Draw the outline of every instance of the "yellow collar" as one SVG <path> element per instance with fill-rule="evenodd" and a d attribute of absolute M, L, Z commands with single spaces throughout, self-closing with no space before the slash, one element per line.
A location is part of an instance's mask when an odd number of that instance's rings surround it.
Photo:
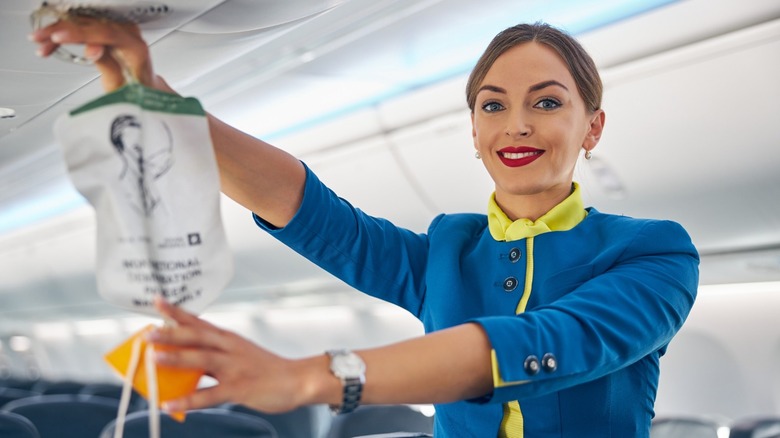
<path fill-rule="evenodd" d="M 573 182 L 573 191 L 568 197 L 537 220 L 521 219 L 512 222 L 498 205 L 495 200 L 495 191 L 490 198 L 488 208 L 488 222 L 489 230 L 493 238 L 498 241 L 513 241 L 531 237 L 552 231 L 564 231 L 572 229 L 577 225 L 587 216 L 587 212 L 584 208 L 578 183 Z"/>

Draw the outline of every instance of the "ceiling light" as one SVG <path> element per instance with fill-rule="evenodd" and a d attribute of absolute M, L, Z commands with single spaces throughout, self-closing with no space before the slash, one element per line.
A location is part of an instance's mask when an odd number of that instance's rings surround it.
<path fill-rule="evenodd" d="M 16 117 L 16 113 L 14 109 L 4 107 L 0 107 L 0 119 L 8 119 Z"/>
<path fill-rule="evenodd" d="M 11 349 L 16 352 L 25 352 L 31 350 L 32 343 L 29 337 L 21 335 L 17 335 L 15 336 L 11 336 L 9 340 L 9 345 Z"/>
<path fill-rule="evenodd" d="M 35 324 L 33 329 L 36 339 L 46 342 L 47 341 L 53 341 L 58 342 L 69 341 L 73 339 L 73 332 L 71 324 L 67 322 L 44 322 Z"/>

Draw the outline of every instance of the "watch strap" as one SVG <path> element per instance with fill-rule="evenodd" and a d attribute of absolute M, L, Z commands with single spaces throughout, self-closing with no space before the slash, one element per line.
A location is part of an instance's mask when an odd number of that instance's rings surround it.
<path fill-rule="evenodd" d="M 333 412 L 337 414 L 345 414 L 354 411 L 359 406 L 362 394 L 362 389 L 363 385 L 360 378 L 345 378 L 343 381 L 343 396 L 342 405 L 332 408 Z"/>

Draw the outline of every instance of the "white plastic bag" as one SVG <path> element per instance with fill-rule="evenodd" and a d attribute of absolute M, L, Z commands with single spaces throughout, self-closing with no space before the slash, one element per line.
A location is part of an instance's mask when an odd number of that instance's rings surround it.
<path fill-rule="evenodd" d="M 133 311 L 154 315 L 153 298 L 158 295 L 194 313 L 199 313 L 218 297 L 233 276 L 233 258 L 226 241 L 220 211 L 219 177 L 204 110 L 196 99 L 169 94 L 133 83 L 61 116 L 55 124 L 55 134 L 61 146 L 72 182 L 95 208 L 97 224 L 96 274 L 98 290 L 102 297 L 113 304 Z"/>

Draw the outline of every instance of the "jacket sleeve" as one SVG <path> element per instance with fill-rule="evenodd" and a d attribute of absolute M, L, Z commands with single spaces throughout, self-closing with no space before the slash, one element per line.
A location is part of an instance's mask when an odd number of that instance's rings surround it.
<path fill-rule="evenodd" d="M 698 282 L 698 255 L 687 234 L 679 224 L 667 221 L 651 221 L 641 227 L 613 261 L 601 268 L 595 261 L 593 277 L 556 301 L 515 316 L 496 316 L 473 319 L 484 328 L 493 347 L 498 374 L 491 402 L 504 402 L 551 393 L 602 377 L 634 363 L 649 354 L 663 349 L 681 327 L 694 303 Z M 556 358 L 555 370 L 526 371 L 525 362 L 531 355 L 541 360 L 547 353 Z"/>
<path fill-rule="evenodd" d="M 286 227 L 279 229 L 273 228 L 259 216 L 253 215 L 257 224 L 283 243 L 317 265 L 356 289 L 398 305 L 419 317 L 424 296 L 424 281 L 428 247 L 428 237 L 394 225 L 386 219 L 371 216 L 354 207 L 325 186 L 306 165 L 306 180 L 303 200 L 300 209 Z"/>

